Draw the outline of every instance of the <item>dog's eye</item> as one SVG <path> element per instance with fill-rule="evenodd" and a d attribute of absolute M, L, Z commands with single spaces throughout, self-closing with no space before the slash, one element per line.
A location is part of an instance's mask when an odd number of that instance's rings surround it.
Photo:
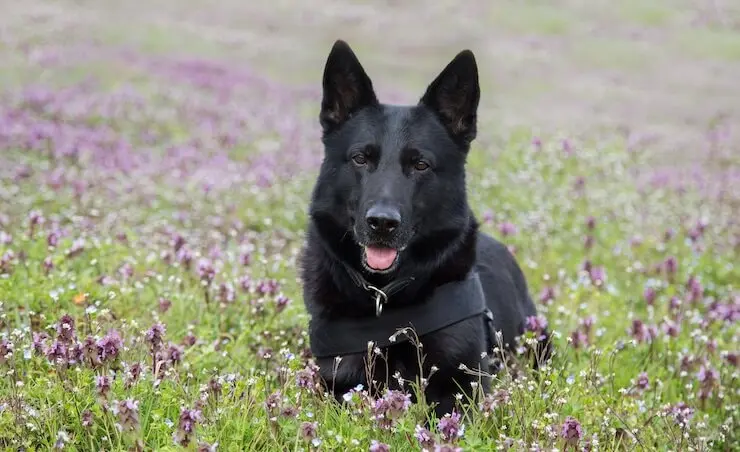
<path fill-rule="evenodd" d="M 421 161 L 417 161 L 414 165 L 414 169 L 418 171 L 424 171 L 428 169 L 429 168 L 429 164 L 425 162 L 420 160 Z"/>
<path fill-rule="evenodd" d="M 367 159 L 365 155 L 363 154 L 359 153 L 352 156 L 352 158 L 353 162 L 357 165 L 362 166 L 366 164 L 367 163 Z"/>

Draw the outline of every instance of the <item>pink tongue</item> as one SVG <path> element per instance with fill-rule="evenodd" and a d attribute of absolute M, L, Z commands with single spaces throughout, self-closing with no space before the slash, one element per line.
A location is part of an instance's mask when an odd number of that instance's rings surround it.
<path fill-rule="evenodd" d="M 367 247 L 365 249 L 366 258 L 368 266 L 376 270 L 385 270 L 392 266 L 398 254 L 396 249 L 389 248 Z"/>

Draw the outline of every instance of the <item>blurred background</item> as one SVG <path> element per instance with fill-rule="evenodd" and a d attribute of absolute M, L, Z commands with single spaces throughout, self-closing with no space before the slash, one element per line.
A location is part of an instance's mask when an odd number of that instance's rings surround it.
<path fill-rule="evenodd" d="M 572 137 L 627 136 L 632 143 L 649 143 L 655 165 L 683 166 L 705 161 L 714 139 L 737 146 L 739 134 L 731 125 L 740 123 L 740 2 L 729 0 L 507 0 L 459 2 L 325 0 L 255 2 L 232 0 L 206 1 L 159 0 L 146 2 L 25 0 L 21 2 L 4 1 L 0 22 L 2 53 L 0 79 L 7 87 L 16 82 L 43 81 L 45 77 L 59 80 L 59 67 L 76 62 L 74 72 L 107 73 L 109 81 L 131 80 L 131 65 L 110 60 L 126 51 L 164 58 L 197 58 L 224 73 L 242 67 L 278 82 L 306 87 L 313 97 L 305 105 L 307 114 L 315 116 L 321 72 L 328 51 L 335 38 L 348 40 L 371 76 L 382 99 L 415 103 L 425 86 L 459 49 L 470 48 L 477 54 L 483 88 L 481 112 L 485 135 L 494 141 L 517 128 Z M 277 108 L 268 102 L 259 108 Z"/>

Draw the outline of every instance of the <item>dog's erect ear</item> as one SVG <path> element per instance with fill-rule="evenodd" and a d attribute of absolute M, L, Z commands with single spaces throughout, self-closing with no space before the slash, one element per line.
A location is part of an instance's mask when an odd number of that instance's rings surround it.
<path fill-rule="evenodd" d="M 469 50 L 463 50 L 448 64 L 428 87 L 420 102 L 434 111 L 440 119 L 454 139 L 466 147 L 476 138 L 477 126 L 477 111 L 480 95 L 477 64 L 473 52 Z"/>
<path fill-rule="evenodd" d="M 319 119 L 325 134 L 337 128 L 360 109 L 378 103 L 370 78 L 368 77 L 358 59 L 348 44 L 341 40 L 337 40 L 329 53 L 324 70 L 323 79 L 323 95 Z"/>

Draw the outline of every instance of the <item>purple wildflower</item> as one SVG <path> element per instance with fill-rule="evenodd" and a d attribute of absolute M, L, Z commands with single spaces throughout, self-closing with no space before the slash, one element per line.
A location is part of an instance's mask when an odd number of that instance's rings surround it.
<path fill-rule="evenodd" d="M 398 390 L 386 390 L 384 396 L 376 400 L 372 407 L 372 417 L 382 429 L 390 429 L 401 415 L 407 411 L 411 404 L 410 395 Z"/>
<path fill-rule="evenodd" d="M 515 225 L 513 223 L 509 222 L 503 222 L 499 224 L 499 230 L 503 237 L 515 235 L 517 233 L 517 229 Z"/>
<path fill-rule="evenodd" d="M 63 342 L 59 341 L 54 341 L 46 350 L 46 356 L 50 362 L 56 365 L 65 366 L 68 364 L 67 357 L 67 347 Z"/>
<path fill-rule="evenodd" d="M 593 316 L 589 316 L 584 318 L 579 321 L 579 325 L 583 332 L 587 334 L 587 335 L 590 334 L 592 328 L 594 323 L 594 318 Z"/>
<path fill-rule="evenodd" d="M 51 231 L 47 236 L 47 245 L 51 248 L 55 248 L 58 244 L 59 238 L 59 234 L 55 231 Z"/>
<path fill-rule="evenodd" d="M 435 445 L 433 449 L 434 452 L 463 452 L 463 447 L 447 444 L 443 444 L 441 445 Z"/>
<path fill-rule="evenodd" d="M 189 269 L 192 263 L 193 256 L 191 252 L 185 247 L 176 253 L 177 259 L 184 268 Z"/>
<path fill-rule="evenodd" d="M 279 411 L 282 404 L 282 395 L 280 391 L 277 391 L 270 394 L 267 398 L 264 403 L 266 409 L 269 416 L 272 417 L 276 416 Z"/>
<path fill-rule="evenodd" d="M 113 361 L 118 357 L 123 346 L 123 342 L 121 337 L 117 330 L 112 329 L 101 339 L 97 342 L 100 361 L 104 363 Z"/>
<path fill-rule="evenodd" d="M 665 334 L 670 337 L 675 338 L 679 336 L 681 330 L 680 325 L 670 320 L 666 319 L 662 324 L 662 328 Z"/>
<path fill-rule="evenodd" d="M 74 340 L 75 336 L 75 321 L 68 313 L 62 316 L 57 324 L 56 330 L 57 332 L 57 339 L 61 342 L 69 344 Z"/>
<path fill-rule="evenodd" d="M 273 351 L 272 348 L 268 347 L 260 346 L 257 351 L 257 355 L 262 359 L 267 360 L 271 359 L 273 355 Z"/>
<path fill-rule="evenodd" d="M 141 363 L 137 362 L 129 367 L 125 375 L 125 381 L 124 386 L 125 384 L 126 389 L 130 389 L 140 378 L 143 372 L 143 367 Z"/>
<path fill-rule="evenodd" d="M 669 301 L 669 310 L 673 312 L 677 312 L 680 308 L 682 304 L 682 300 L 678 297 L 677 296 L 673 296 Z"/>
<path fill-rule="evenodd" d="M 282 294 L 279 294 L 275 301 L 275 309 L 277 313 L 279 313 L 283 311 L 289 304 L 291 300 L 286 296 Z"/>
<path fill-rule="evenodd" d="M 384 443 L 380 442 L 376 440 L 372 440 L 369 448 L 369 452 L 390 452 L 390 446 Z"/>
<path fill-rule="evenodd" d="M 181 341 L 181 344 L 186 347 L 192 347 L 197 342 L 197 338 L 193 333 L 192 331 L 189 331 L 183 338 Z"/>
<path fill-rule="evenodd" d="M 14 348 L 13 344 L 6 339 L 2 339 L 0 342 L 0 365 L 2 365 L 9 361 L 12 357 Z"/>
<path fill-rule="evenodd" d="M 719 383 L 719 373 L 716 369 L 703 365 L 702 364 L 697 374 L 697 378 L 700 384 L 700 391 L 699 395 L 700 399 L 704 400 L 710 397 L 714 388 Z"/>
<path fill-rule="evenodd" d="M 93 337 L 88 335 L 84 340 L 82 344 L 83 357 L 88 365 L 92 368 L 96 368 L 101 362 L 100 357 L 100 347 Z"/>
<path fill-rule="evenodd" d="M 263 280 L 258 282 L 257 287 L 257 292 L 263 295 L 272 295 L 276 293 L 279 288 L 279 285 L 277 281 L 273 279 L 269 279 L 267 280 Z"/>
<path fill-rule="evenodd" d="M 251 278 L 247 275 L 243 276 L 239 279 L 239 285 L 243 291 L 247 292 L 251 290 L 252 286 L 252 282 Z"/>
<path fill-rule="evenodd" d="M 648 389 L 649 389 L 650 385 L 649 377 L 647 373 L 643 372 L 639 374 L 634 383 L 634 386 L 640 391 L 644 391 Z"/>
<path fill-rule="evenodd" d="M 51 256 L 47 256 L 42 263 L 43 268 L 45 272 L 47 274 L 54 269 L 54 264 L 52 259 Z"/>
<path fill-rule="evenodd" d="M 740 361 L 738 357 L 738 353 L 734 352 L 722 352 L 721 354 L 724 360 L 728 362 L 731 366 L 738 367 Z"/>
<path fill-rule="evenodd" d="M 201 410 L 182 408 L 179 419 L 177 431 L 173 435 L 173 440 L 175 444 L 185 447 L 189 445 L 191 441 L 195 431 L 197 423 L 202 419 Z"/>
<path fill-rule="evenodd" d="M 167 349 L 167 366 L 173 367 L 180 363 L 182 359 L 184 351 L 182 346 L 177 345 L 173 343 L 170 343 Z"/>
<path fill-rule="evenodd" d="M 77 256 L 82 253 L 85 249 L 86 244 L 84 239 L 80 238 L 74 240 L 71 247 L 66 253 L 67 258 L 73 258 Z"/>
<path fill-rule="evenodd" d="M 208 259 L 203 258 L 198 261 L 198 273 L 200 278 L 206 285 L 210 285 L 214 278 L 216 273 L 215 269 L 211 263 Z"/>
<path fill-rule="evenodd" d="M 160 298 L 158 302 L 158 308 L 161 313 L 163 313 L 167 312 L 170 308 L 172 304 L 172 302 L 168 299 L 164 298 Z"/>
<path fill-rule="evenodd" d="M 175 233 L 172 238 L 172 246 L 175 253 L 179 252 L 185 244 L 186 242 L 185 238 L 181 235 L 177 233 Z"/>
<path fill-rule="evenodd" d="M 415 428 L 414 436 L 422 448 L 430 450 L 435 446 L 435 441 L 432 433 L 427 429 L 417 424 Z"/>
<path fill-rule="evenodd" d="M 229 283 L 221 283 L 219 286 L 219 301 L 223 304 L 228 304 L 232 303 L 235 299 L 235 292 L 233 286 Z"/>
<path fill-rule="evenodd" d="M 287 405 L 282 407 L 280 415 L 285 418 L 296 418 L 299 412 L 299 409 L 295 407 L 290 405 Z"/>
<path fill-rule="evenodd" d="M 81 417 L 81 425 L 86 429 L 87 429 L 91 428 L 94 422 L 93 413 L 88 409 L 86 409 L 82 412 Z"/>
<path fill-rule="evenodd" d="M 128 262 L 126 262 L 120 266 L 118 270 L 118 272 L 121 276 L 122 280 L 126 280 L 131 278 L 134 274 L 134 269 L 132 265 Z"/>
<path fill-rule="evenodd" d="M 29 237 L 33 238 L 35 232 L 36 226 L 43 224 L 45 220 L 42 214 L 39 211 L 35 210 L 29 213 L 28 221 L 29 225 Z"/>
<path fill-rule="evenodd" d="M 591 280 L 594 285 L 599 286 L 603 284 L 606 279 L 606 269 L 602 266 L 595 266 L 591 268 L 589 273 Z"/>
<path fill-rule="evenodd" d="M 318 422 L 313 422 L 303 421 L 300 426 L 300 436 L 304 441 L 309 442 L 316 438 L 318 433 Z"/>
<path fill-rule="evenodd" d="M 65 446 L 70 439 L 69 436 L 66 431 L 62 430 L 60 430 L 57 434 L 57 438 L 54 445 L 54 450 L 63 450 Z"/>
<path fill-rule="evenodd" d="M 116 400 L 113 404 L 112 413 L 118 417 L 118 422 L 117 427 L 122 431 L 126 431 L 130 432 L 139 430 L 139 400 L 127 399 L 120 402 Z"/>
<path fill-rule="evenodd" d="M 110 391 L 112 382 L 110 377 L 106 375 L 101 375 L 95 377 L 96 390 L 99 397 L 105 399 Z"/>
<path fill-rule="evenodd" d="M 589 339 L 586 333 L 584 333 L 581 329 L 577 329 L 572 331 L 570 337 L 571 341 L 571 345 L 576 349 L 580 349 L 588 346 L 589 342 Z"/>
<path fill-rule="evenodd" d="M 454 440 L 463 436 L 464 432 L 464 425 L 460 423 L 461 421 L 461 414 L 453 410 L 454 412 L 445 414 L 439 421 L 437 427 L 443 440 L 448 441 Z"/>
<path fill-rule="evenodd" d="M 13 264 L 15 257 L 15 253 L 11 250 L 7 250 L 0 258 L 0 274 L 11 274 L 13 270 L 14 264 Z"/>
<path fill-rule="evenodd" d="M 631 327 L 630 332 L 631 336 L 639 342 L 643 342 L 650 343 L 657 335 L 657 327 L 653 326 L 654 325 L 646 326 L 640 319 L 634 319 Z"/>
<path fill-rule="evenodd" d="M 554 287 L 550 286 L 545 286 L 541 291 L 539 295 L 539 302 L 544 305 L 549 305 L 556 297 L 556 291 Z"/>
<path fill-rule="evenodd" d="M 411 398 L 410 394 L 395 390 L 391 390 L 386 392 L 384 397 L 387 402 L 387 409 L 386 416 L 394 419 L 403 415 L 409 408 L 411 404 Z"/>
<path fill-rule="evenodd" d="M 679 402 L 673 405 L 669 405 L 664 408 L 664 414 L 670 416 L 675 421 L 677 425 L 683 429 L 687 429 L 689 425 L 689 421 L 693 418 L 694 413 L 694 409 L 690 407 L 683 402 Z"/>
<path fill-rule="evenodd" d="M 533 316 L 528 316 L 525 320 L 525 330 L 533 332 L 537 335 L 538 340 L 542 340 L 546 337 L 544 334 L 548 326 L 547 320 L 544 316 L 540 315 Z"/>
<path fill-rule="evenodd" d="M 657 294 L 654 288 L 650 287 L 646 287 L 644 291 L 643 292 L 643 297 L 646 303 L 651 306 L 654 304 L 656 297 Z"/>
<path fill-rule="evenodd" d="M 535 151 L 537 152 L 541 151 L 542 145 L 542 141 L 540 137 L 533 137 L 531 141 L 532 146 L 533 146 Z"/>
<path fill-rule="evenodd" d="M 589 216 L 586 220 L 586 222 L 585 223 L 588 230 L 594 230 L 596 225 L 596 221 L 595 217 L 591 216 Z"/>
<path fill-rule="evenodd" d="M 689 294 L 688 299 L 689 303 L 695 304 L 703 298 L 703 293 L 704 291 L 702 285 L 699 280 L 695 276 L 690 276 L 686 284 L 686 288 Z"/>
<path fill-rule="evenodd" d="M 157 322 L 148 329 L 145 334 L 145 339 L 149 346 L 150 353 L 157 353 L 161 348 L 166 332 L 166 326 L 160 322 Z"/>
<path fill-rule="evenodd" d="M 568 416 L 565 420 L 562 426 L 561 431 L 561 436 L 565 442 L 565 448 L 572 447 L 573 449 L 577 449 L 577 446 L 583 435 L 582 428 L 579 422 L 575 418 Z"/>
<path fill-rule="evenodd" d="M 296 384 L 299 388 L 304 389 L 310 390 L 314 388 L 316 381 L 316 373 L 312 367 L 308 366 L 301 370 L 296 373 Z"/>
<path fill-rule="evenodd" d="M 251 263 L 251 254 L 248 252 L 243 252 L 240 256 L 239 260 L 242 266 L 249 266 Z"/>
<path fill-rule="evenodd" d="M 83 363 L 83 357 L 84 359 L 83 351 L 83 347 L 81 343 L 75 341 L 68 349 L 68 356 L 69 364 L 75 365 Z"/>
<path fill-rule="evenodd" d="M 217 442 L 212 444 L 210 444 L 204 441 L 200 441 L 197 448 L 197 452 L 217 452 L 218 443 Z"/>
<path fill-rule="evenodd" d="M 207 389 L 208 393 L 215 397 L 217 397 L 221 394 L 222 390 L 222 385 L 218 378 L 214 377 L 209 380 L 209 381 L 207 385 Z"/>
<path fill-rule="evenodd" d="M 563 139 L 561 143 L 562 145 L 563 152 L 564 152 L 566 156 L 568 156 L 572 155 L 574 151 L 572 143 L 567 139 Z"/>
<path fill-rule="evenodd" d="M 672 279 L 676 273 L 678 268 L 678 263 L 677 258 L 673 256 L 670 256 L 664 260 L 663 266 L 669 278 Z"/>

